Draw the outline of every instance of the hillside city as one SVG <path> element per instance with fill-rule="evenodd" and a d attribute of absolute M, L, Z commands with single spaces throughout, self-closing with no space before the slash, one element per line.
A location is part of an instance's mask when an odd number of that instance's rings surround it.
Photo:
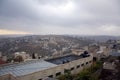
<path fill-rule="evenodd" d="M 0 80 L 120 80 L 120 0 L 0 0 Z"/>
<path fill-rule="evenodd" d="M 0 66 L 16 64 L 24 63 L 29 61 L 36 60 L 48 60 L 48 62 L 52 62 L 51 61 L 56 64 L 57 63 L 51 60 L 51 59 L 55 59 L 61 57 L 72 55 L 78 55 L 83 57 L 87 57 L 90 55 L 94 56 L 93 57 L 93 62 L 96 61 L 102 61 L 102 70 L 96 74 L 100 73 L 99 74 L 99 80 L 119 80 L 119 74 L 117 73 L 120 73 L 119 64 L 118 64 L 120 61 L 120 40 L 118 39 L 114 40 L 113 38 L 109 38 L 105 41 L 101 40 L 102 41 L 98 41 L 94 39 L 92 40 L 91 38 L 87 37 L 64 35 L 31 35 L 31 36 L 13 37 L 4 38 L 0 38 Z M 65 80 L 63 78 L 59 80 Z M 66 63 L 66 61 L 62 62 L 65 63 Z M 89 55 L 84 55 L 87 54 Z M 58 62 L 57 64 L 59 64 Z M 72 80 L 74 80 L 73 78 Z M 115 75 L 117 76 L 114 76 Z"/>

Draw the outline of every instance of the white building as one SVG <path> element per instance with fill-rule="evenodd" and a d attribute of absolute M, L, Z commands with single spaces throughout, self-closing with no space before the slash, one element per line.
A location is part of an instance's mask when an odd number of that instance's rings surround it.
<path fill-rule="evenodd" d="M 14 55 L 15 59 L 17 56 L 22 56 L 22 57 L 25 62 L 26 59 L 30 59 L 30 55 L 23 51 L 24 52 L 15 52 Z"/>
<path fill-rule="evenodd" d="M 2 56 L 2 60 L 6 62 L 7 60 L 7 56 Z"/>

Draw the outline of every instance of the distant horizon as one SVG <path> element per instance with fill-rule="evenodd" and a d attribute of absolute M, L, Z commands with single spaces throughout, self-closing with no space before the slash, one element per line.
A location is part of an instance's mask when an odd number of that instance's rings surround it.
<path fill-rule="evenodd" d="M 111 36 L 120 37 L 120 35 L 86 35 L 74 34 L 0 34 L 0 36 L 40 36 L 51 35 L 55 36 L 53 35 L 64 36 L 64 35 L 67 36 Z"/>

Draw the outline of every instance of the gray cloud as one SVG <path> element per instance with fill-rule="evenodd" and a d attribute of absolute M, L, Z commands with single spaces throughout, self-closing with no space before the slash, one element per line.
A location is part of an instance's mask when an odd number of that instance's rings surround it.
<path fill-rule="evenodd" d="M 120 4 L 119 6 L 120 2 L 119 0 L 89 0 L 91 1 L 86 0 L 82 1 L 84 0 L 1 0 L 0 3 L 0 29 L 18 30 L 22 31 L 29 32 L 36 34 L 52 34 L 50 33 L 59 34 L 88 34 L 97 35 L 95 34 L 101 35 L 105 34 L 110 35 L 116 35 L 120 34 L 120 32 L 117 30 L 120 29 Z M 109 27 L 116 30 L 114 30 L 106 29 Z"/>

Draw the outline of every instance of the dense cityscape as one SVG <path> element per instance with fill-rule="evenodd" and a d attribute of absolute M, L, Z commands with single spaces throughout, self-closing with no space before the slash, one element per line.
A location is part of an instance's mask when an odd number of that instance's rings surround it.
<path fill-rule="evenodd" d="M 0 40 L 0 57 L 1 71 L 5 66 L 9 66 L 14 64 L 19 65 L 17 64 L 25 63 L 33 61 L 44 60 L 51 63 L 57 64 L 61 64 L 61 60 L 66 60 L 62 62 L 62 64 L 69 63 L 70 60 L 71 62 L 71 59 L 77 59 L 78 58 L 74 56 L 74 58 L 73 57 L 72 55 L 76 55 L 84 57 L 82 58 L 88 57 L 92 55 L 93 57 L 92 63 L 93 65 L 94 61 L 101 61 L 103 66 L 101 71 L 99 73 L 99 79 L 105 80 L 109 80 L 114 78 L 115 76 L 115 80 L 116 80 L 120 79 L 117 77 L 120 75 L 114 76 L 115 75 L 119 73 L 119 67 L 118 62 L 119 64 L 120 48 L 120 42 L 119 37 L 116 37 L 116 39 L 112 36 L 105 36 L 103 37 L 99 36 L 95 37 L 95 35 L 93 41 L 90 36 L 82 36 L 64 35 L 28 35 L 30 36 L 12 37 L 1 37 Z M 97 40 L 95 39 L 99 37 L 102 39 Z M 72 58 L 69 60 L 66 59 L 70 57 Z M 48 77 L 44 77 L 45 80 Z M 107 39 L 105 40 L 103 42 L 103 39 Z M 63 78 L 59 80 L 64 80 Z M 60 60 L 60 63 L 59 62 L 58 60 Z M 55 80 L 55 77 L 51 77 L 54 78 Z M 107 73 L 108 71 L 109 73 L 109 74 Z M 1 73 L 0 73 L 1 75 L 3 74 Z M 108 78 L 105 77 L 108 76 Z M 116 71 L 117 68 L 117 73 Z M 49 76 L 48 78 L 50 78 Z M 110 77 L 111 76 L 113 77 Z M 2 80 L 2 77 L 1 78 Z"/>
<path fill-rule="evenodd" d="M 1 38 L 0 41 L 0 54 L 2 55 L 3 52 L 3 59 L 5 59 L 5 61 L 9 61 L 8 62 L 14 59 L 15 59 L 16 55 L 23 54 L 24 58 L 26 57 L 26 59 L 31 59 L 34 54 L 37 59 L 40 58 L 48 58 L 50 57 L 63 55 L 72 53 L 79 51 L 77 52 L 81 51 L 81 53 L 86 50 L 88 51 L 88 48 L 90 53 L 93 53 L 93 55 L 98 52 L 99 54 L 99 50 L 104 51 L 100 49 L 102 48 L 106 48 L 107 51 L 107 48 L 110 52 L 110 48 L 111 50 L 112 46 L 117 45 L 115 44 L 119 42 L 119 40 L 106 40 L 106 42 L 102 42 L 101 40 L 101 42 L 93 39 L 93 40 L 90 39 L 86 37 L 74 36 L 70 36 L 54 35 L 49 35 L 43 36 L 36 35 L 32 36 L 28 36 L 8 38 Z M 118 46 L 117 48 L 119 51 L 119 45 L 116 46 Z M 106 53 L 103 55 L 107 55 Z"/>
<path fill-rule="evenodd" d="M 0 0 L 0 80 L 120 80 L 120 0 Z"/>

